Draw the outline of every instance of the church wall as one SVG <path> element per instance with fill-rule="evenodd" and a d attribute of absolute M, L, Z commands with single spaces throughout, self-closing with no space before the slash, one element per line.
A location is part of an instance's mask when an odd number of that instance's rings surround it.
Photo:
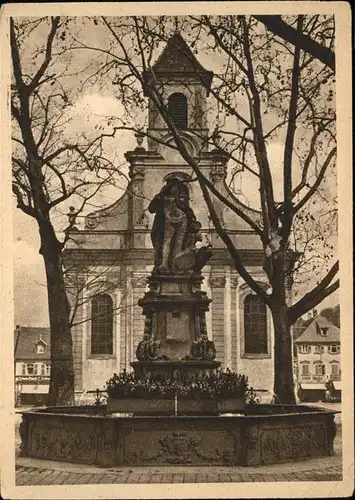
<path fill-rule="evenodd" d="M 92 269 L 88 268 L 87 281 L 80 298 L 82 304 L 78 309 L 75 321 L 80 323 L 73 328 L 73 344 L 75 379 L 75 390 L 93 390 L 97 388 L 103 389 L 108 379 L 115 372 L 120 371 L 121 361 L 120 349 L 121 341 L 121 316 L 120 312 L 122 293 L 120 287 L 114 284 L 119 280 L 120 268 L 116 266 L 96 266 Z M 113 354 L 98 355 L 91 353 L 91 301 L 96 293 L 103 293 L 111 296 L 113 304 Z"/>
<path fill-rule="evenodd" d="M 267 391 L 267 397 L 271 397 L 274 377 L 273 373 L 274 367 L 273 355 L 274 351 L 274 345 L 273 341 L 274 337 L 273 325 L 270 311 L 267 307 L 267 354 L 244 354 L 244 300 L 247 295 L 253 292 L 248 287 L 241 278 L 236 291 L 236 314 L 238 318 L 236 325 L 238 330 L 237 335 L 239 342 L 237 348 L 238 372 L 248 375 L 249 385 L 256 390 L 262 390 Z M 261 273 L 257 274 L 257 269 L 248 268 L 248 270 L 259 283 L 262 283 L 264 278 Z"/>

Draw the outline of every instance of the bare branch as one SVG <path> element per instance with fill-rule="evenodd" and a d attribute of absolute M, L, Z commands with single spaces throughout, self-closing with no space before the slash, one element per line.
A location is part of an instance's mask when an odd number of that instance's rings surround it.
<path fill-rule="evenodd" d="M 309 35 L 301 34 L 297 30 L 290 26 L 282 20 L 281 16 L 275 15 L 254 15 L 253 17 L 265 25 L 271 32 L 285 40 L 295 45 L 299 45 L 301 49 L 309 53 L 314 57 L 318 59 L 335 72 L 335 55 L 333 51 L 313 40 Z"/>

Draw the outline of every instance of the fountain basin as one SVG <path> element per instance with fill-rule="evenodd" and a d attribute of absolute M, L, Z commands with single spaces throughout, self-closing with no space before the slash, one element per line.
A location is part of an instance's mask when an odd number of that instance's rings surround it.
<path fill-rule="evenodd" d="M 224 414 L 216 416 L 165 416 L 117 414 L 97 414 L 94 407 L 52 407 L 22 412 L 21 435 L 21 455 L 41 459 L 64 461 L 108 467 L 122 466 L 191 465 L 221 465 L 252 466 L 293 461 L 332 455 L 336 427 L 334 421 L 334 411 L 297 405 L 258 405 L 246 405 L 246 414 Z"/>

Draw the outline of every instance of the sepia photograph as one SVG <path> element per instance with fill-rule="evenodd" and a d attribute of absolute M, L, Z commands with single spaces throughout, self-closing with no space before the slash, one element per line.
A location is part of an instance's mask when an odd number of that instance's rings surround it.
<path fill-rule="evenodd" d="M 214 2 L 73 4 L 6 4 L 1 17 L 2 69 L 1 224 L 3 284 L 1 292 L 3 380 L 1 476 L 3 498 L 195 498 L 242 497 L 333 497 L 350 495 L 354 488 L 352 326 L 351 61 L 350 9 L 345 2 Z"/>

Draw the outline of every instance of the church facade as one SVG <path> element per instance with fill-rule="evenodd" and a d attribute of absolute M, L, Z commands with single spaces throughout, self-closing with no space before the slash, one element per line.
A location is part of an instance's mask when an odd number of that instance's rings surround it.
<path fill-rule="evenodd" d="M 75 377 L 75 389 L 79 392 L 103 387 L 112 374 L 125 369 L 130 370 L 137 346 L 143 337 L 144 318 L 137 302 L 146 292 L 146 280 L 152 270 L 154 258 L 150 233 L 154 216 L 147 209 L 150 202 L 171 176 L 191 181 L 192 170 L 173 147 L 174 143 L 165 123 L 152 102 L 149 102 L 149 112 L 146 145 L 143 144 L 143 135 L 137 135 L 137 147 L 125 154 L 129 167 L 130 182 L 124 194 L 114 204 L 86 216 L 84 229 L 73 228 L 65 254 L 69 296 L 74 317 L 72 330 Z M 208 336 L 213 340 L 217 352 L 216 360 L 221 361 L 222 366 L 246 374 L 253 389 L 271 391 L 273 383 L 273 332 L 271 315 L 265 306 L 243 281 L 236 271 L 228 252 L 212 226 L 198 182 L 188 182 L 192 210 L 202 225 L 201 232 L 205 240 L 211 242 L 213 255 L 203 270 L 204 281 L 202 287 L 212 300 L 206 319 Z M 222 151 L 208 146 L 209 125 L 207 119 L 209 100 L 209 89 L 213 75 L 199 64 L 180 34 L 176 33 L 170 39 L 155 65 L 144 77 L 159 88 L 188 151 L 198 161 L 200 169 L 220 192 L 238 204 L 226 182 L 228 158 Z M 247 224 L 217 199 L 213 198 L 215 209 L 223 226 L 238 249 L 244 263 L 254 279 L 263 284 L 266 276 L 262 269 L 264 256 L 260 241 Z M 258 213 L 243 206 L 251 218 L 257 219 Z"/>

